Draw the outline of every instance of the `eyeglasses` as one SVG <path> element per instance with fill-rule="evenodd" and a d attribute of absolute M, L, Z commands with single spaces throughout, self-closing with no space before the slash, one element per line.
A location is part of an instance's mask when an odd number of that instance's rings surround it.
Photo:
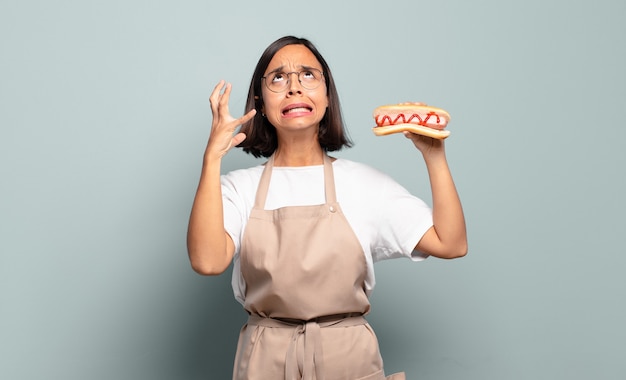
<path fill-rule="evenodd" d="M 317 69 L 312 68 L 297 72 L 272 72 L 262 78 L 264 81 L 267 88 L 271 91 L 277 93 L 284 92 L 288 87 L 290 83 L 291 74 L 297 74 L 298 80 L 302 87 L 308 90 L 313 90 L 320 86 L 323 80 L 323 72 Z"/>

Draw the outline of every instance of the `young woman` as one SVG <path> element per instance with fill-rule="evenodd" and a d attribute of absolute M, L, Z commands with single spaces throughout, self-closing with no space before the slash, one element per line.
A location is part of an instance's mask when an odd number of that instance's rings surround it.
<path fill-rule="evenodd" d="M 241 330 L 232 379 L 361 379 L 376 380 L 405 378 L 402 373 L 385 377 L 376 336 L 363 316 L 371 310 L 368 296 L 374 285 L 373 262 L 389 258 L 408 257 L 418 260 L 430 256 L 449 259 L 464 256 L 467 250 L 466 230 L 462 208 L 447 163 L 443 141 L 409 133 L 405 134 L 422 154 L 428 170 L 433 200 L 432 209 L 386 175 L 368 166 L 348 160 L 331 158 L 328 153 L 352 145 L 345 134 L 337 92 L 330 69 L 314 45 L 309 40 L 288 36 L 272 43 L 261 56 L 253 75 L 249 90 L 246 115 L 238 118 L 232 116 L 228 106 L 231 86 L 223 81 L 217 84 L 210 98 L 213 120 L 199 183 L 190 218 L 188 234 L 188 252 L 193 270 L 206 275 L 221 274 L 233 262 L 233 291 L 249 315 L 249 320 Z M 221 159 L 236 145 L 257 157 L 268 157 L 266 164 L 221 175 Z"/>

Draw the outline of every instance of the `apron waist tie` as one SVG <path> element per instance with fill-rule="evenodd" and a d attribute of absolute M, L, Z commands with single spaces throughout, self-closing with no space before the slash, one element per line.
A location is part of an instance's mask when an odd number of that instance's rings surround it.
<path fill-rule="evenodd" d="M 294 319 L 272 318 L 263 317 L 256 315 L 250 315 L 248 321 L 248 325 L 255 325 L 272 328 L 290 328 L 294 330 L 286 356 L 285 365 L 285 380 L 325 380 L 321 335 L 321 328 L 351 327 L 366 324 L 367 322 L 361 314 L 341 314 L 316 318 L 308 321 Z M 298 369 L 298 364 L 296 349 L 298 339 L 301 334 L 304 338 L 304 356 L 301 377 Z"/>

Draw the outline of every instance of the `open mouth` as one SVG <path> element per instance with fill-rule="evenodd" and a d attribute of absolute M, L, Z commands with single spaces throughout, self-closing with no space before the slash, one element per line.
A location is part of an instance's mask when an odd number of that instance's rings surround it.
<path fill-rule="evenodd" d="M 283 109 L 282 112 L 283 115 L 287 115 L 293 113 L 307 113 L 312 112 L 313 108 L 305 104 L 293 104 Z"/>

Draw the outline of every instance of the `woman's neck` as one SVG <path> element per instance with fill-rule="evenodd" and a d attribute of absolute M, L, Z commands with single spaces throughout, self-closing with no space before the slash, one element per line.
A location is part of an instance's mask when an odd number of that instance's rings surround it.
<path fill-rule="evenodd" d="M 286 141 L 279 140 L 278 146 L 274 154 L 274 166 L 304 166 L 319 165 L 323 164 L 324 152 L 319 143 L 316 136 L 315 140 L 294 141 L 296 140 Z"/>

